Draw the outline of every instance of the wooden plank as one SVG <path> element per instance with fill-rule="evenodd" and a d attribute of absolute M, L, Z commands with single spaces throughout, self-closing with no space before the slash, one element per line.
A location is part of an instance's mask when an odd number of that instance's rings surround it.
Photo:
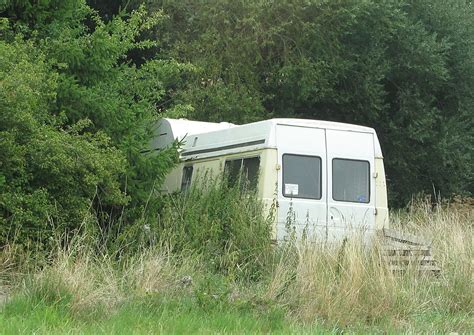
<path fill-rule="evenodd" d="M 438 276 L 440 274 L 441 270 L 436 264 L 434 259 L 431 254 L 431 248 L 426 244 L 430 244 L 427 241 L 415 235 L 399 232 L 392 229 L 384 229 L 384 244 L 381 248 L 385 259 L 388 263 L 389 269 L 395 273 L 404 273 L 408 271 L 417 271 L 420 275 L 427 274 Z"/>
<path fill-rule="evenodd" d="M 441 270 L 438 266 L 434 265 L 422 265 L 415 267 L 410 267 L 398 265 L 390 265 L 389 268 L 392 271 L 404 272 L 408 270 L 415 270 L 418 272 L 440 272 Z"/>
<path fill-rule="evenodd" d="M 385 258 L 389 261 L 411 262 L 420 262 L 424 261 L 429 262 L 433 262 L 436 260 L 430 255 L 414 255 L 410 256 L 396 255 L 393 255 L 389 256 L 385 256 Z"/>
<path fill-rule="evenodd" d="M 382 248 L 384 250 L 391 250 L 398 251 L 405 250 L 409 251 L 413 250 L 428 251 L 431 249 L 429 247 L 422 245 L 408 245 L 396 242 L 391 242 L 391 243 L 383 245 Z"/>
<path fill-rule="evenodd" d="M 423 238 L 410 233 L 402 232 L 392 229 L 388 228 L 384 228 L 383 231 L 385 237 L 387 238 L 394 239 L 394 240 L 406 243 L 417 245 L 429 245 L 432 243 L 431 242 Z"/>
<path fill-rule="evenodd" d="M 411 246 L 411 248 L 403 247 L 386 246 L 382 249 L 382 253 L 385 257 L 392 256 L 412 256 L 410 257 L 417 256 L 431 256 L 431 254 L 429 248 L 422 246 Z"/>
<path fill-rule="evenodd" d="M 441 268 L 437 267 L 438 266 L 434 266 L 426 267 L 428 266 L 424 266 L 418 269 L 418 270 L 420 274 L 424 274 L 429 275 L 427 274 L 432 274 L 436 276 L 439 276 L 441 273 Z"/>
<path fill-rule="evenodd" d="M 384 257 L 393 256 L 411 256 L 409 257 L 418 256 L 429 256 L 430 254 L 430 252 L 425 250 L 385 250 L 383 254 Z"/>

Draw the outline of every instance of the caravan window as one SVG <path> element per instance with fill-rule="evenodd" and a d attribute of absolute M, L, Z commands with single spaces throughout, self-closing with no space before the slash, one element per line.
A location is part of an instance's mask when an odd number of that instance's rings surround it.
<path fill-rule="evenodd" d="M 183 168 L 183 172 L 181 186 L 181 190 L 182 192 L 188 190 L 191 184 L 192 175 L 193 171 L 193 166 L 186 166 Z"/>
<path fill-rule="evenodd" d="M 239 177 L 243 175 L 244 179 L 242 185 L 248 185 L 251 189 L 255 189 L 257 186 L 260 161 L 260 157 L 252 157 L 248 158 L 229 160 L 226 161 L 224 171 L 228 179 L 230 185 L 235 185 L 239 181 Z"/>
<path fill-rule="evenodd" d="M 369 162 L 357 160 L 341 159 L 337 159 L 333 159 L 332 166 L 333 175 L 332 186 L 333 199 L 337 201 L 355 202 L 362 203 L 370 203 L 370 167 Z"/>
<path fill-rule="evenodd" d="M 283 195 L 286 197 L 316 199 L 321 199 L 322 190 L 321 183 L 321 158 L 316 156 L 309 156 L 289 154 L 283 154 Z"/>

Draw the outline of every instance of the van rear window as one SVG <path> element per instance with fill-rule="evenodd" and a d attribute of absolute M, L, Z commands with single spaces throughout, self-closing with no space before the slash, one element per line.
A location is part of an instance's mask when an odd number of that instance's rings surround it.
<path fill-rule="evenodd" d="M 311 156 L 288 154 L 283 154 L 283 194 L 285 197 L 298 198 L 321 199 L 321 158 L 316 156 Z"/>
<path fill-rule="evenodd" d="M 339 201 L 363 203 L 370 203 L 370 167 L 369 162 L 365 161 L 357 160 L 341 159 L 337 158 L 332 160 L 332 173 L 333 177 L 332 184 L 332 196 L 334 200 Z"/>

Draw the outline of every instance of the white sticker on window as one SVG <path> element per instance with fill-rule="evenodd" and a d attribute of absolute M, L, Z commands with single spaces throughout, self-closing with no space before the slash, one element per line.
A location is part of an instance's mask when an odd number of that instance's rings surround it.
<path fill-rule="evenodd" d="M 285 184 L 285 195 L 298 195 L 299 192 L 298 191 L 299 185 L 297 184 Z"/>

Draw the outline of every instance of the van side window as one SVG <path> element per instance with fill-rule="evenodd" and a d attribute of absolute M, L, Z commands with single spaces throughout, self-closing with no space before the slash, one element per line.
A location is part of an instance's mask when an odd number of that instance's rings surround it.
<path fill-rule="evenodd" d="M 288 154 L 284 154 L 282 159 L 283 161 L 283 195 L 286 197 L 316 199 L 321 199 L 322 190 L 321 181 L 321 175 L 322 171 L 321 166 L 321 158 L 316 156 L 311 156 Z"/>
<path fill-rule="evenodd" d="M 332 184 L 332 196 L 334 200 L 339 201 L 363 203 L 370 203 L 370 166 L 368 161 L 341 159 L 337 158 L 332 160 L 332 173 L 333 177 Z"/>
<path fill-rule="evenodd" d="M 231 160 L 227 160 L 225 163 L 224 172 L 228 179 L 229 185 L 235 185 L 239 181 L 239 177 L 242 176 L 244 179 L 242 185 L 248 185 L 250 189 L 256 189 L 258 181 L 259 168 L 260 162 L 260 157 L 252 157 L 250 158 L 237 159 Z"/>
<path fill-rule="evenodd" d="M 193 166 L 186 166 L 183 168 L 183 172 L 181 186 L 181 191 L 183 192 L 189 189 L 191 182 L 193 170 Z"/>

